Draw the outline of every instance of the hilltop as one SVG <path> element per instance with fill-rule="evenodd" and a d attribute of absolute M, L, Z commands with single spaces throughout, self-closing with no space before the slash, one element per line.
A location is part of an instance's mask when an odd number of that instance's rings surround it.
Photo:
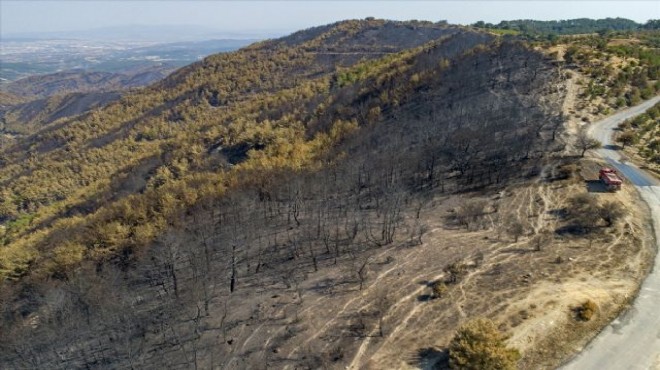
<path fill-rule="evenodd" d="M 657 29 L 659 25 L 658 20 L 650 20 L 643 24 L 627 19 L 618 17 L 616 18 L 595 19 L 583 18 L 577 19 L 541 21 L 537 20 L 525 19 L 506 21 L 502 21 L 497 24 L 493 24 L 482 22 L 476 22 L 474 26 L 481 28 L 493 29 L 513 33 L 519 33 L 525 36 L 533 39 L 547 37 L 556 39 L 557 35 L 570 35 L 599 33 L 604 34 L 608 33 L 640 31 Z"/>

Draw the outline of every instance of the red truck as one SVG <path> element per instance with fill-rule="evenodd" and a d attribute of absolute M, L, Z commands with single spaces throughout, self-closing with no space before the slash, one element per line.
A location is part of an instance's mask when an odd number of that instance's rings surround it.
<path fill-rule="evenodd" d="M 602 183 L 606 186 L 608 190 L 612 191 L 616 191 L 621 189 L 622 183 L 622 179 L 618 176 L 616 171 L 610 168 L 604 167 L 599 172 L 599 178 Z"/>

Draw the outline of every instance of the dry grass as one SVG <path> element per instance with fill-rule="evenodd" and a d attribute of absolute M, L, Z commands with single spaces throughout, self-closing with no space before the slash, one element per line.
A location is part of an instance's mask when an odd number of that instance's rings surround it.
<path fill-rule="evenodd" d="M 636 38 L 628 38 L 626 39 L 612 39 L 608 42 L 608 46 L 614 46 L 625 45 L 638 44 L 642 41 Z"/>
<path fill-rule="evenodd" d="M 623 151 L 625 155 L 631 162 L 635 164 L 640 168 L 647 170 L 647 174 L 648 173 L 655 175 L 655 177 L 660 179 L 660 163 L 655 163 L 641 156 L 637 147 L 641 147 L 647 144 L 650 138 L 644 138 L 640 145 L 631 146 L 627 146 Z"/>

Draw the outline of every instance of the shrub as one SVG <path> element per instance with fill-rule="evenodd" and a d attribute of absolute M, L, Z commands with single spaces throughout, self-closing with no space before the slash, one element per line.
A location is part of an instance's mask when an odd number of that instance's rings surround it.
<path fill-rule="evenodd" d="M 599 216 L 606 222 L 608 227 L 609 227 L 616 223 L 620 219 L 625 216 L 626 212 L 622 204 L 618 202 L 607 202 L 600 207 Z"/>
<path fill-rule="evenodd" d="M 455 216 L 459 224 L 466 226 L 467 229 L 470 230 L 471 226 L 478 221 L 485 214 L 485 209 L 488 205 L 488 201 L 481 199 L 473 199 L 469 200 L 464 200 L 460 206 L 456 210 Z"/>
<path fill-rule="evenodd" d="M 450 368 L 455 369 L 479 370 L 486 369 L 498 369 L 507 370 L 516 368 L 516 363 L 521 356 L 518 350 L 506 347 L 505 338 L 498 330 L 493 322 L 487 319 L 480 318 L 471 321 L 462 326 L 458 331 L 449 346 Z"/>
<path fill-rule="evenodd" d="M 447 281 L 449 283 L 456 283 L 465 275 L 467 271 L 467 266 L 463 263 L 459 262 L 455 262 L 445 267 L 444 271 L 449 274 Z"/>
<path fill-rule="evenodd" d="M 582 321 L 590 321 L 595 313 L 597 309 L 596 303 L 589 299 L 576 308 L 577 318 Z"/>
<path fill-rule="evenodd" d="M 555 179 L 562 180 L 571 178 L 574 174 L 578 172 L 579 169 L 578 169 L 577 165 L 573 164 L 566 164 L 558 167 L 556 171 Z"/>
<path fill-rule="evenodd" d="M 448 289 L 445 283 L 441 281 L 436 281 L 436 282 L 432 284 L 432 288 L 433 292 L 435 298 L 440 298 L 444 296 L 447 293 Z"/>
<path fill-rule="evenodd" d="M 618 128 L 623 131 L 631 129 L 632 125 L 631 121 L 630 120 L 626 120 L 618 124 Z"/>
<path fill-rule="evenodd" d="M 569 200 L 569 216 L 576 229 L 581 232 L 586 232 L 590 231 L 597 226 L 601 218 L 600 214 L 601 210 L 595 198 L 585 192 L 580 194 L 576 195 Z"/>
<path fill-rule="evenodd" d="M 627 103 L 626 99 L 623 97 L 618 97 L 615 102 L 615 106 L 618 108 L 625 106 Z"/>

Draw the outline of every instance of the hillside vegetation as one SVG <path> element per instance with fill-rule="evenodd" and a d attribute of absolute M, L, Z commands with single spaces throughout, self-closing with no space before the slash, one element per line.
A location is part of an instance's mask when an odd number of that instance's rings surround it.
<path fill-rule="evenodd" d="M 634 105 L 657 94 L 660 89 L 658 74 L 660 70 L 660 33 L 658 20 L 650 20 L 644 25 L 625 19 L 618 18 L 601 20 L 581 19 L 558 21 L 534 21 L 528 20 L 504 21 L 497 25 L 478 22 L 475 27 L 497 33 L 515 33 L 520 38 L 529 39 L 535 47 L 558 59 L 566 69 L 577 71 L 583 78 L 579 83 L 584 85 L 582 93 L 585 103 L 581 106 L 593 105 L 598 109 L 597 114 L 607 114 L 614 109 Z"/>
<path fill-rule="evenodd" d="M 616 108 L 638 104 L 642 99 L 647 99 L 655 95 L 660 89 L 660 83 L 658 79 L 660 71 L 660 52 L 657 41 L 660 31 L 631 35 L 631 39 L 624 37 L 589 37 L 566 40 L 567 48 L 563 56 L 564 60 L 568 63 L 577 65 L 579 72 L 590 78 L 586 84 L 584 93 L 586 98 L 592 101 L 597 99 L 603 102 L 604 109 L 608 106 Z"/>
<path fill-rule="evenodd" d="M 70 70 L 49 74 L 31 76 L 3 85 L 0 90 L 0 132 L 4 137 L 2 146 L 7 147 L 14 137 L 33 134 L 50 124 L 59 120 L 72 119 L 76 116 L 104 106 L 118 99 L 124 91 L 148 85 L 162 79 L 175 69 L 170 66 L 163 65 L 159 66 L 138 67 L 118 73 L 78 70 Z"/>
<path fill-rule="evenodd" d="M 527 38 L 536 39 L 544 38 L 555 39 L 559 35 L 570 35 L 621 32 L 626 32 L 658 29 L 660 26 L 659 20 L 650 20 L 643 24 L 624 18 L 613 18 L 597 19 L 581 18 L 577 19 L 543 21 L 526 19 L 506 21 L 502 21 L 497 24 L 486 23 L 482 21 L 476 22 L 473 26 L 481 28 L 485 28 L 495 31 L 507 31 L 522 35 Z"/>
<path fill-rule="evenodd" d="M 0 269 L 7 298 L 46 278 L 70 282 L 85 261 L 101 266 L 109 263 L 122 268 L 144 265 L 146 256 L 160 260 L 162 251 L 148 246 L 182 242 L 189 235 L 202 244 L 207 267 L 227 265 L 217 272 L 232 271 L 228 292 L 216 285 L 214 296 L 228 294 L 258 275 L 263 283 L 276 285 L 280 275 L 291 275 L 276 266 L 298 266 L 298 260 L 320 265 L 400 240 L 402 211 L 408 203 L 429 191 L 453 192 L 503 183 L 531 169 L 547 149 L 561 122 L 553 114 L 554 75 L 542 56 L 515 42 L 502 42 L 488 35 L 430 23 L 404 23 L 368 20 L 343 22 L 299 32 L 282 39 L 259 43 L 234 53 L 216 55 L 178 71 L 157 85 L 127 96 L 105 108 L 39 131 L 2 152 L 0 219 L 3 223 Z M 14 296 L 24 317 L 51 306 L 48 302 L 31 303 Z M 4 333 L 21 327 L 6 319 Z M 175 277 L 174 292 L 184 282 Z M 168 274 L 163 287 L 172 283 Z"/>
<path fill-rule="evenodd" d="M 538 50 L 554 59 L 557 66 L 563 69 L 563 73 L 568 82 L 568 97 L 564 114 L 570 131 L 595 120 L 603 118 L 617 110 L 638 104 L 642 101 L 656 96 L 660 90 L 660 83 L 658 73 L 660 69 L 660 50 L 659 45 L 660 31 L 652 20 L 646 26 L 634 31 L 618 31 L 608 30 L 599 34 L 583 35 L 569 35 L 548 39 L 538 39 L 531 43 Z"/>
<path fill-rule="evenodd" d="M 649 164 L 649 167 L 657 171 L 660 169 L 660 104 L 655 105 L 644 113 L 632 119 L 622 123 L 619 127 L 621 131 L 616 136 L 616 141 L 620 143 L 623 149 L 628 148 L 632 155 L 641 157 L 645 162 Z"/>
<path fill-rule="evenodd" d="M 3 85 L 2 90 L 11 94 L 28 99 L 43 98 L 54 95 L 72 93 L 97 92 L 122 90 L 136 87 L 145 86 L 162 79 L 175 69 L 171 66 L 162 65 L 160 66 L 151 66 L 138 68 L 120 73 L 78 70 L 70 70 L 49 74 L 37 75 L 28 77 Z"/>
<path fill-rule="evenodd" d="M 0 109 L 1 109 L 14 105 L 24 102 L 24 99 L 18 96 L 8 93 L 1 91 L 0 92 Z"/>
<path fill-rule="evenodd" d="M 397 101 L 410 87 L 408 81 L 392 80 L 411 69 L 408 60 L 424 49 L 407 50 L 373 63 L 364 62 L 351 69 L 336 72 L 335 77 L 325 76 L 337 69 L 358 62 L 360 54 L 372 59 L 415 45 L 409 39 L 421 44 L 443 35 L 458 34 L 456 39 L 447 40 L 447 53 L 455 55 L 467 47 L 474 46 L 487 37 L 429 25 L 426 37 L 406 38 L 406 32 L 417 33 L 414 26 L 390 23 L 348 22 L 333 26 L 314 38 L 299 40 L 299 35 L 254 46 L 235 53 L 214 56 L 176 73 L 158 85 L 73 121 L 38 133 L 4 151 L 0 178 L 3 188 L 0 217 L 5 223 L 4 248 L 0 257 L 0 275 L 19 277 L 48 259 L 43 253 L 62 242 L 59 230 L 74 228 L 82 232 L 67 233 L 66 242 L 84 246 L 86 256 L 101 258 L 131 254 L 131 250 L 145 245 L 170 222 L 169 218 L 207 196 L 216 196 L 235 180 L 237 170 L 298 169 L 310 165 L 357 123 L 350 123 L 360 115 L 372 121 L 378 119 L 377 110 L 401 103 Z M 390 84 L 382 103 L 334 105 L 331 86 L 341 87 L 344 79 L 365 80 L 369 77 L 381 79 L 375 83 Z M 369 37 L 378 39 L 383 34 L 382 46 L 364 47 Z M 341 97 L 359 94 L 355 83 Z M 221 169 L 244 161 L 233 172 Z M 337 43 L 348 50 L 330 51 Z M 379 69 L 389 73 L 377 76 Z M 355 34 L 368 38 L 361 41 Z M 285 46 L 295 40 L 294 46 Z"/>
<path fill-rule="evenodd" d="M 126 94 L 106 106 L 44 124 L 0 150 L 0 363 L 10 368 L 397 368 L 440 364 L 456 328 L 469 317 L 482 316 L 500 320 L 502 330 L 520 329 L 530 340 L 513 337 L 527 369 L 541 363 L 555 365 L 570 349 L 558 345 L 535 348 L 530 342 L 558 338 L 565 347 L 612 316 L 645 270 L 630 273 L 631 262 L 643 266 L 647 252 L 641 239 L 631 234 L 637 212 L 610 214 L 593 197 L 572 195 L 585 191 L 573 158 L 563 158 L 563 105 L 567 77 L 554 58 L 518 39 L 441 23 L 368 20 L 345 21 L 304 30 L 282 38 L 260 42 L 231 53 L 213 55 L 177 71 L 154 85 Z M 556 291 L 583 301 L 587 291 L 598 292 L 599 312 L 589 326 L 567 323 L 566 302 L 557 302 Z M 522 322 L 535 316 L 555 322 L 544 337 Z M 513 366 L 519 351 L 504 349 L 503 338 L 488 324 L 488 332 Z M 594 287 L 582 279 L 586 270 L 606 282 Z M 607 277 L 619 279 L 615 287 Z"/>
<path fill-rule="evenodd" d="M 27 135 L 35 133 L 50 124 L 61 119 L 72 119 L 76 116 L 104 106 L 111 102 L 119 100 L 120 96 L 120 92 L 89 92 L 87 93 L 75 93 L 60 95 L 18 103 L 14 103 L 5 107 L 0 107 L 0 133 L 5 133 L 15 135 Z"/>

